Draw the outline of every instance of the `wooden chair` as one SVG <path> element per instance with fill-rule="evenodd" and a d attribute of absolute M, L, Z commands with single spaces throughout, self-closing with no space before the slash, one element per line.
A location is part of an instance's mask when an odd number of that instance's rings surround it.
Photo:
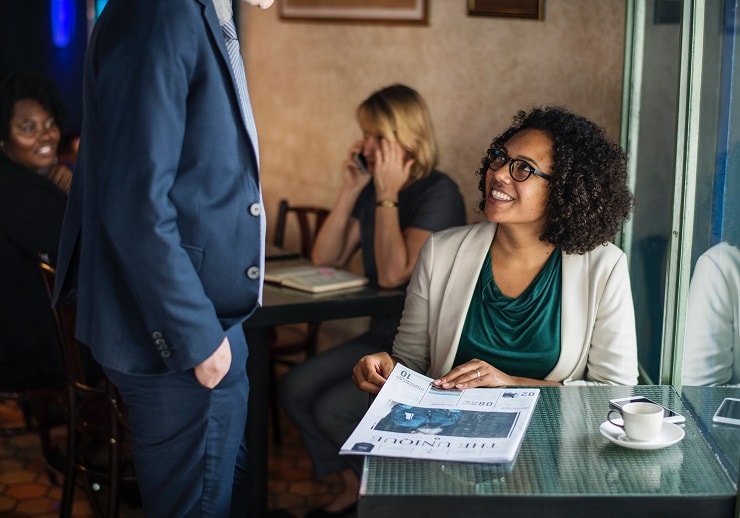
<path fill-rule="evenodd" d="M 318 232 L 329 213 L 329 209 L 313 206 L 291 206 L 287 200 L 284 199 L 279 202 L 279 208 L 273 240 L 274 245 L 281 248 L 284 247 L 286 230 L 288 218 L 292 213 L 298 224 L 300 241 L 299 246 L 301 257 L 309 259 L 315 238 Z"/>
<path fill-rule="evenodd" d="M 75 328 L 76 308 L 75 304 L 59 303 L 54 309 L 63 363 L 67 380 L 67 397 L 68 413 L 65 476 L 59 517 L 71 517 L 77 476 L 82 475 L 84 488 L 96 517 L 118 517 L 121 485 L 126 484 L 134 489 L 136 481 L 128 449 L 127 430 L 125 408 L 115 388 L 75 338 Z M 40 267 L 51 301 L 54 285 L 54 269 L 41 261 Z M 102 501 L 101 485 L 107 486 L 106 506 Z"/>
<path fill-rule="evenodd" d="M 305 323 L 305 331 L 299 330 L 299 337 L 285 341 L 278 340 L 278 330 L 273 327 L 270 354 L 270 395 L 273 430 L 273 439 L 276 444 L 280 444 L 282 439 L 279 423 L 277 388 L 277 369 L 279 365 L 292 366 L 313 355 L 316 351 L 320 322 Z M 313 206 L 291 206 L 286 199 L 280 201 L 275 230 L 273 237 L 273 244 L 278 247 L 283 248 L 285 244 L 286 231 L 289 220 L 298 223 L 300 256 L 309 260 L 316 235 L 324 222 L 329 213 L 329 209 Z M 295 334 L 296 326 L 284 326 L 287 328 Z"/>

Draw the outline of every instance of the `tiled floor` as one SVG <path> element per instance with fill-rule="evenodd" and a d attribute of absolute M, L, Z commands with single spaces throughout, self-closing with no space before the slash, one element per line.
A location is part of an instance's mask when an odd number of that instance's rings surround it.
<path fill-rule="evenodd" d="M 38 437 L 34 434 L 0 439 L 0 517 L 7 518 L 33 517 L 48 518 L 57 516 L 61 492 L 61 485 L 51 483 L 46 470 L 46 464 L 42 458 Z M 321 480 L 313 480 L 311 473 L 311 464 L 298 432 L 289 422 L 287 418 L 283 418 L 283 443 L 279 446 L 272 445 L 269 460 L 268 509 L 276 511 L 275 515 L 301 517 L 308 510 L 322 505 L 338 487 L 338 477 L 331 476 Z M 81 488 L 77 492 L 72 515 L 81 518 L 88 518 L 94 516 L 83 492 Z M 2 404 L 0 408 L 0 423 L 17 420 L 21 416 L 14 407 Z M 124 501 L 121 505 L 121 518 L 140 518 L 144 515 L 138 507 L 129 505 Z M 55 441 L 63 442 L 63 429 L 55 433 Z M 58 482 L 64 479 L 59 475 Z"/>
<path fill-rule="evenodd" d="M 57 516 L 62 486 L 50 482 L 37 435 L 25 435 L 11 438 L 0 438 L 0 517 L 7 518 L 33 517 L 38 518 L 51 518 Z M 271 445 L 269 461 L 268 508 L 275 517 L 302 517 L 306 511 L 320 506 L 331 498 L 332 493 L 339 491 L 339 477 L 335 475 L 314 481 L 311 471 L 311 462 L 307 455 L 300 435 L 285 416 L 281 416 L 283 439 L 281 446 Z M 77 492 L 72 515 L 77 518 L 93 518 L 93 513 L 80 488 Z M 21 417 L 16 407 L 7 404 L 0 404 L 0 424 L 18 421 Z M 121 502 L 120 518 L 139 518 L 143 516 L 140 508 Z M 54 443 L 64 444 L 64 429 L 54 431 Z M 59 474 L 59 483 L 63 477 Z"/>

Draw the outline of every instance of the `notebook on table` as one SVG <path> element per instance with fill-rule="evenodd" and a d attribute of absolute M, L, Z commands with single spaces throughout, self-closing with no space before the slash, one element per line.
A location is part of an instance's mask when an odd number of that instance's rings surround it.
<path fill-rule="evenodd" d="M 360 287 L 369 283 L 366 277 L 344 270 L 328 267 L 308 265 L 270 269 L 265 273 L 265 282 L 312 293 L 316 293 Z"/>

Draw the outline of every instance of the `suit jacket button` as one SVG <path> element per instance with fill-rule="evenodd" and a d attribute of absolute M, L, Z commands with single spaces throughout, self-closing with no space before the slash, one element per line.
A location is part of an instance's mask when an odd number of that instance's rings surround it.
<path fill-rule="evenodd" d="M 159 331 L 154 331 L 152 334 L 152 338 L 156 340 L 157 339 L 161 339 L 163 336 L 163 334 Z"/>
<path fill-rule="evenodd" d="M 168 350 L 164 350 L 160 353 L 163 358 L 169 358 L 171 355 L 170 351 Z"/>
<path fill-rule="evenodd" d="M 259 279 L 260 275 L 260 268 L 256 266 L 251 266 L 253 267 L 248 268 L 246 272 L 247 277 L 250 279 L 254 280 Z"/>
<path fill-rule="evenodd" d="M 252 216 L 258 216 L 262 213 L 262 209 L 260 204 L 258 203 L 254 203 L 249 206 L 249 211 Z"/>

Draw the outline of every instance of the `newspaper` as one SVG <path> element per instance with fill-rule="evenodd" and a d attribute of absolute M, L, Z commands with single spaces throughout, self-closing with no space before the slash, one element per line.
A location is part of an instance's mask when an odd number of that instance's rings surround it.
<path fill-rule="evenodd" d="M 521 445 L 539 396 L 539 388 L 478 388 L 462 390 L 439 389 L 432 384 L 433 380 L 398 363 L 359 424 L 341 448 L 339 453 L 439 460 L 490 463 L 509 463 L 514 461 Z"/>

